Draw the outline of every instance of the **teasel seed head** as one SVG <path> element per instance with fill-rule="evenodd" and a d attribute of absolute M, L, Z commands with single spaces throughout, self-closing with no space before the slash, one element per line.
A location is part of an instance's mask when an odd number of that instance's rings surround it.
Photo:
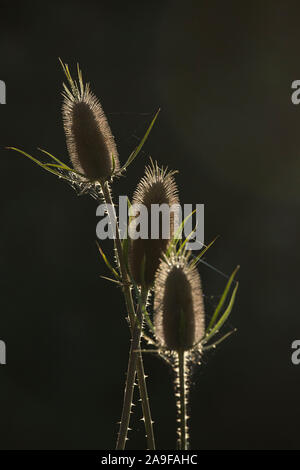
<path fill-rule="evenodd" d="M 144 285 L 149 288 L 153 285 L 156 271 L 159 265 L 161 257 L 165 252 L 171 239 L 173 239 L 179 205 L 178 190 L 174 178 L 175 171 L 170 171 L 166 168 L 159 168 L 157 163 L 151 160 L 151 164 L 145 168 L 145 176 L 140 180 L 133 197 L 132 204 L 141 204 L 145 206 L 148 212 L 148 239 L 130 239 L 129 248 L 129 264 L 130 272 L 134 280 L 137 285 Z M 172 208 L 169 220 L 167 220 L 169 231 L 167 239 L 162 237 L 162 214 L 159 220 L 159 235 L 157 239 L 151 239 L 151 208 L 153 204 L 161 205 L 165 204 Z"/>
<path fill-rule="evenodd" d="M 205 330 L 204 315 L 204 305 L 200 277 L 196 268 L 190 264 L 186 256 L 182 255 L 163 259 L 155 276 L 154 293 L 154 319 L 155 333 L 161 346 L 172 351 L 188 351 L 192 349 L 197 345 L 197 349 L 201 350 L 201 343 L 198 342 L 204 337 Z"/>
<path fill-rule="evenodd" d="M 71 161 L 75 170 L 81 173 L 88 179 L 93 181 L 98 180 L 106 180 L 110 178 L 114 170 L 118 170 L 119 166 L 119 160 L 116 145 L 104 112 L 100 103 L 97 98 L 90 90 L 89 84 L 83 84 L 82 75 L 78 67 L 78 83 L 72 79 L 67 65 L 62 64 L 64 70 L 68 80 L 70 89 L 64 84 L 63 101 L 62 113 L 67 146 Z"/>

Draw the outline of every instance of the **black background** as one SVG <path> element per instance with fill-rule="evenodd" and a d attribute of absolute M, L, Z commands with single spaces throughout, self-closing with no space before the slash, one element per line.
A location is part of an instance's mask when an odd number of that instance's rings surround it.
<path fill-rule="evenodd" d="M 121 292 L 98 276 L 107 274 L 95 246 L 96 203 L 88 197 L 77 197 L 71 188 L 16 154 L 3 149 L 6 145 L 18 146 L 36 155 L 39 146 L 68 162 L 61 117 L 61 84 L 64 78 L 57 57 L 69 63 L 74 72 L 77 60 L 107 113 L 123 163 L 138 141 L 158 107 L 163 111 L 139 159 L 132 165 L 127 177 L 114 183 L 114 194 L 132 194 L 150 155 L 163 164 L 179 170 L 178 181 L 181 203 L 205 203 L 205 242 L 220 233 L 221 237 L 207 254 L 206 261 L 228 274 L 240 263 L 240 292 L 226 331 L 237 326 L 238 332 L 213 353 L 207 354 L 193 375 L 191 391 L 191 448 L 196 449 L 299 449 L 299 418 L 300 367 L 291 363 L 291 343 L 300 337 L 299 293 L 299 238 L 300 108 L 291 103 L 291 81 L 300 79 L 299 26 L 300 5 L 297 1 L 232 2 L 173 1 L 146 2 L 66 1 L 12 3 L 1 0 L 0 59 L 0 79 L 7 83 L 7 104 L 0 107 L 1 178 L 0 191 L 1 215 L 0 250 L 0 338 L 7 344 L 7 365 L 0 367 L 0 448 L 5 449 L 113 449 L 120 415 L 128 353 L 129 335 Z M 148 354 L 145 360 L 158 448 L 173 449 L 176 441 L 172 372 L 159 358 Z M 207 317 L 211 315 L 226 280 L 211 269 L 199 265 L 204 287 Z M 144 448 L 145 442 L 140 407 L 136 406 L 127 448 Z M 102 248 L 111 253 L 111 242 L 105 241 Z"/>

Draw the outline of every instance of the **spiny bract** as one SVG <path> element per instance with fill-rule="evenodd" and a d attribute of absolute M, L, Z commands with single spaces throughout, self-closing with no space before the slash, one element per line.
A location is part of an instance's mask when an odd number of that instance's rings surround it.
<path fill-rule="evenodd" d="M 136 284 L 140 285 L 144 284 L 147 287 L 151 287 L 154 282 L 155 273 L 159 265 L 161 257 L 166 250 L 168 245 L 174 234 L 174 230 L 179 202 L 178 197 L 178 190 L 173 176 L 175 172 L 164 169 L 160 169 L 156 162 L 151 164 L 145 168 L 145 175 L 140 181 L 134 194 L 132 204 L 140 204 L 146 207 L 148 214 L 148 239 L 139 238 L 130 240 L 129 251 L 129 265 L 131 274 Z M 159 233 L 157 239 L 151 238 L 152 227 L 151 214 L 153 204 L 158 205 L 166 204 L 171 209 L 169 218 L 166 222 L 169 224 L 168 237 L 162 238 L 162 226 L 163 222 L 161 213 L 159 219 Z"/>
<path fill-rule="evenodd" d="M 78 68 L 78 74 L 79 84 L 72 79 L 67 66 L 62 65 L 69 82 L 70 90 L 64 83 L 64 90 L 63 94 L 64 100 L 62 110 L 64 127 L 66 138 L 67 146 L 71 161 L 75 170 L 81 173 L 88 179 L 94 181 L 94 180 L 109 179 L 112 174 L 113 170 L 118 170 L 119 166 L 119 160 L 116 145 L 104 112 L 100 103 L 97 98 L 90 90 L 89 84 L 83 84 L 81 72 Z"/>
<path fill-rule="evenodd" d="M 190 265 L 186 256 L 182 255 L 163 259 L 155 276 L 154 293 L 154 310 L 155 314 L 154 319 L 155 333 L 160 344 L 167 349 L 175 351 L 187 351 L 192 349 L 196 346 L 200 348 L 200 341 L 204 336 L 205 331 L 204 314 L 204 305 L 200 277 L 196 267 Z"/>

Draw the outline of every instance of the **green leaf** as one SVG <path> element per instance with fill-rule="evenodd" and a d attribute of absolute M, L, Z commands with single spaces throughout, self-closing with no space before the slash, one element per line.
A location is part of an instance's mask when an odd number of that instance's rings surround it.
<path fill-rule="evenodd" d="M 185 248 L 186 244 L 191 238 L 195 232 L 196 229 L 193 229 L 189 235 L 187 236 L 179 247 L 177 251 L 177 255 L 178 255 L 183 252 L 185 252 Z"/>
<path fill-rule="evenodd" d="M 203 350 L 204 351 L 205 351 L 216 348 L 216 346 L 223 342 L 226 339 L 238 330 L 236 328 L 234 329 L 222 336 L 222 337 L 212 344 L 204 347 Z"/>
<path fill-rule="evenodd" d="M 61 161 L 56 157 L 47 151 L 41 148 L 38 148 L 38 150 L 45 154 L 55 161 L 65 169 L 71 171 L 73 171 L 73 169 L 69 167 L 63 162 Z"/>
<path fill-rule="evenodd" d="M 204 247 L 200 253 L 191 261 L 191 266 L 193 266 L 197 265 L 199 261 L 203 256 L 206 252 L 214 243 L 219 237 L 220 236 L 218 236 L 214 238 L 208 245 Z"/>
<path fill-rule="evenodd" d="M 86 179 L 86 176 L 83 174 L 70 167 L 56 157 L 45 150 L 40 148 L 37 149 L 47 155 L 59 164 L 62 168 L 63 169 L 67 171 L 75 174 L 85 179 Z M 47 165 L 53 165 L 51 164 L 44 164 Z"/>
<path fill-rule="evenodd" d="M 50 167 L 57 168 L 64 170 L 65 170 L 65 167 L 59 164 L 48 163 L 44 163 L 46 164 L 42 164 L 46 167 Z"/>
<path fill-rule="evenodd" d="M 231 286 L 233 282 L 234 278 L 236 274 L 239 269 L 239 266 L 237 266 L 231 275 L 224 290 L 219 302 L 210 321 L 207 332 L 208 331 L 214 326 L 214 325 L 218 318 L 220 312 L 225 302 Z"/>
<path fill-rule="evenodd" d="M 148 128 L 144 136 L 141 140 L 139 144 L 133 152 L 132 152 L 127 161 L 122 167 L 119 171 L 119 173 L 121 173 L 127 169 L 127 168 L 134 160 L 137 157 L 141 150 L 150 133 L 155 122 L 159 114 L 160 110 L 160 108 L 155 115 Z"/>
<path fill-rule="evenodd" d="M 120 281 L 104 276 L 101 275 L 100 277 L 103 279 L 104 279 L 111 282 L 115 283 L 119 285 L 123 285 L 122 284 Z"/>
<path fill-rule="evenodd" d="M 214 326 L 205 337 L 203 342 L 204 344 L 208 342 L 220 329 L 223 325 L 229 316 L 233 307 L 239 283 L 236 283 L 236 285 L 233 291 L 229 304 L 224 313 Z"/>
<path fill-rule="evenodd" d="M 116 270 L 113 267 L 107 258 L 100 246 L 97 240 L 96 242 L 99 252 L 103 259 L 105 263 L 108 268 L 112 273 L 117 280 L 119 281 L 121 280 L 120 276 Z"/>
<path fill-rule="evenodd" d="M 176 246 L 178 242 L 179 239 L 181 239 L 179 236 L 181 233 L 186 222 L 196 211 L 196 209 L 195 209 L 182 221 L 173 237 L 173 238 L 169 244 L 167 249 L 166 252 L 166 256 L 168 257 L 171 255 L 172 251 Z M 182 242 L 185 243 L 185 242 L 186 241 Z"/>
<path fill-rule="evenodd" d="M 57 162 L 57 164 L 49 163 L 44 163 L 22 150 L 14 147 L 6 147 L 6 149 L 15 151 L 25 156 L 42 168 L 47 171 L 67 181 L 70 181 L 70 178 L 58 171 L 55 171 L 55 168 L 73 173 L 85 179 L 87 178 L 82 174 L 71 168 L 54 156 L 48 152 L 39 148 L 37 149 L 47 155 L 55 161 Z"/>
<path fill-rule="evenodd" d="M 13 147 L 6 147 L 6 149 L 11 150 L 13 150 L 25 156 L 42 168 L 47 171 L 55 175 L 68 181 L 69 181 L 69 178 L 68 178 L 60 173 L 61 172 L 56 171 L 53 169 L 48 167 L 47 164 L 45 164 L 41 162 L 40 161 L 24 151 L 20 149 Z"/>

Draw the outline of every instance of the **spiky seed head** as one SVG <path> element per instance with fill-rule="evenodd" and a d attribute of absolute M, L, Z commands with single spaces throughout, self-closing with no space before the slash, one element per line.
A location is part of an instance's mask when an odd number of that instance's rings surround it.
<path fill-rule="evenodd" d="M 148 239 L 130 239 L 129 248 L 129 264 L 131 275 L 138 286 L 144 284 L 148 288 L 153 285 L 156 271 L 159 265 L 161 257 L 166 250 L 170 241 L 173 237 L 178 211 L 175 205 L 179 205 L 178 190 L 174 178 L 175 171 L 170 171 L 166 168 L 159 168 L 157 162 L 153 163 L 151 159 L 151 164 L 145 167 L 145 175 L 140 181 L 135 191 L 132 202 L 134 204 L 141 204 L 146 207 L 148 214 Z M 170 218 L 164 223 L 169 223 L 169 238 L 163 238 L 162 233 L 163 215 L 160 213 L 159 222 L 159 235 L 157 239 L 151 239 L 152 222 L 151 219 L 151 208 L 153 204 L 159 205 L 164 204 L 173 207 L 170 213 Z"/>
<path fill-rule="evenodd" d="M 119 168 L 119 160 L 116 145 L 104 112 L 100 103 L 96 97 L 90 90 L 89 84 L 83 84 L 81 72 L 78 68 L 79 84 L 71 78 L 67 65 L 64 69 L 69 82 L 70 89 L 64 85 L 62 113 L 67 146 L 71 161 L 75 170 L 81 173 L 90 180 L 109 179 L 113 170 Z"/>
<path fill-rule="evenodd" d="M 167 349 L 175 351 L 187 351 L 193 348 L 201 339 L 204 335 L 205 330 L 204 317 L 204 305 L 200 277 L 196 267 L 191 266 L 186 257 L 182 255 L 162 260 L 155 277 L 154 292 L 154 319 L 155 333 L 160 344 Z"/>

